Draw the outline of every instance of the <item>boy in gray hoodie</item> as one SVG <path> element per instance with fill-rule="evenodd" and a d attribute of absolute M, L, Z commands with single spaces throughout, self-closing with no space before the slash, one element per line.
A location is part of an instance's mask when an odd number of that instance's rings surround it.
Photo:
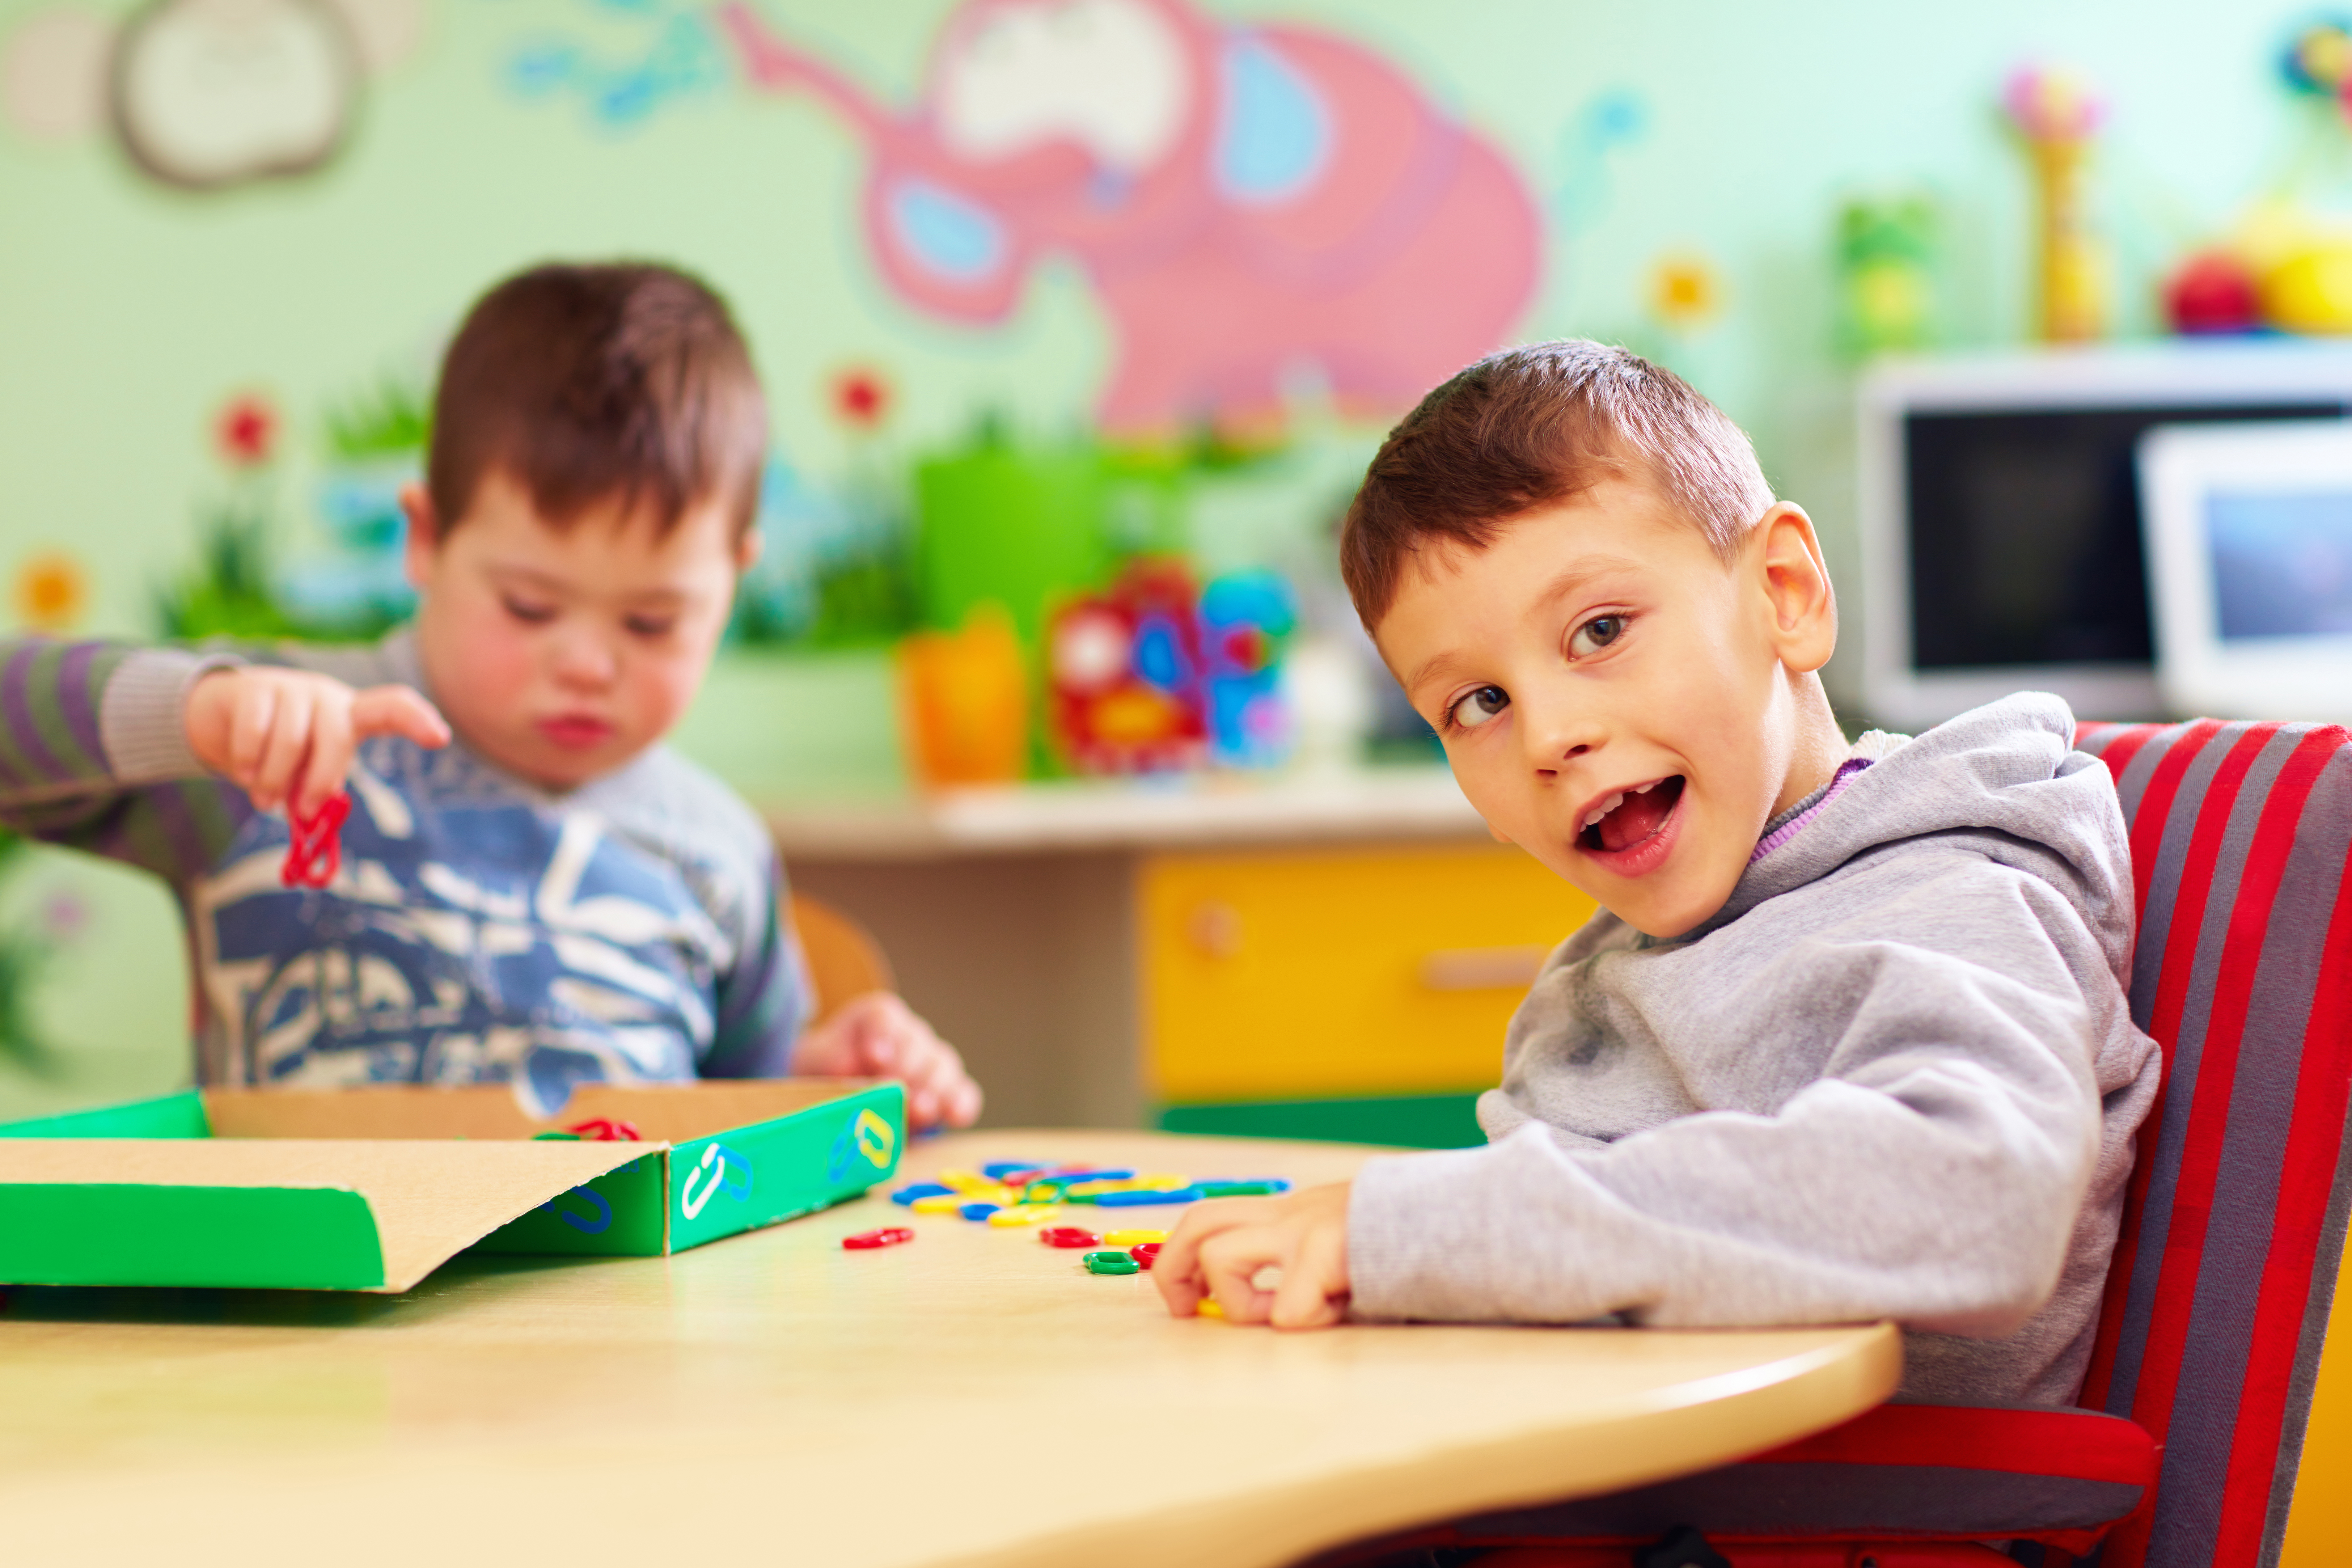
<path fill-rule="evenodd" d="M 1346 1317 L 1713 1327 L 1895 1319 L 1906 1328 L 1906 1394 L 1948 1401 L 2070 1402 L 2083 1376 L 2137 1128 L 2157 1089 L 2158 1049 L 2127 1016 L 2133 898 L 2125 823 L 2105 770 L 2072 748 L 2073 717 L 2055 697 L 2021 693 L 1909 739 L 1874 732 L 1848 745 L 1817 676 L 1835 644 L 1835 601 L 1810 520 L 1770 494 L 1745 436 L 1686 384 L 1622 351 L 1571 341 L 1497 353 L 1436 390 L 1388 437 L 1348 516 L 1341 560 L 1353 601 L 1409 699 L 1438 731 L 1464 792 L 1492 827 L 1598 900 L 1603 910 L 1551 954 L 1507 1035 L 1502 1086 L 1480 1100 L 1486 1147 L 1371 1160 L 1351 1184 L 1195 1208 L 1162 1250 L 1154 1279 L 1180 1316 L 1213 1296 L 1230 1320 L 1304 1329 Z"/>

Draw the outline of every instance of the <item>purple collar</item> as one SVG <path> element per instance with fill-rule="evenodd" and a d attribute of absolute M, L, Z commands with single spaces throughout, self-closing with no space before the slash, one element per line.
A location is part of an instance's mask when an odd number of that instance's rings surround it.
<path fill-rule="evenodd" d="M 1793 838 L 1845 788 L 1852 779 L 1872 764 L 1872 758 L 1851 757 L 1839 766 L 1832 780 L 1813 801 L 1760 839 L 1752 853 L 1748 863 L 1752 865 Z"/>

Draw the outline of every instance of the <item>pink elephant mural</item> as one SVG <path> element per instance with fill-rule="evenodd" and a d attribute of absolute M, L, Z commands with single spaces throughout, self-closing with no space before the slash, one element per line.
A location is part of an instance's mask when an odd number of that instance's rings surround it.
<path fill-rule="evenodd" d="M 940 31 L 919 104 L 897 113 L 735 3 L 719 14 L 756 87 L 814 98 L 862 140 L 871 159 L 863 202 L 865 235 L 888 287 L 921 310 L 965 321 L 993 322 L 1013 310 L 1032 263 L 1048 253 L 1073 258 L 1089 278 L 1117 336 L 1113 366 L 1097 412 L 1108 431 L 1147 436 L 1204 418 L 1243 429 L 1279 420 L 1284 381 L 1312 366 L 1350 411 L 1391 416 L 1464 363 L 1499 344 L 1526 308 L 1539 276 L 1541 227 L 1525 184 L 1496 148 L 1435 106 L 1402 71 L 1369 50 L 1318 29 L 1216 23 L 1181 0 L 966 0 Z"/>

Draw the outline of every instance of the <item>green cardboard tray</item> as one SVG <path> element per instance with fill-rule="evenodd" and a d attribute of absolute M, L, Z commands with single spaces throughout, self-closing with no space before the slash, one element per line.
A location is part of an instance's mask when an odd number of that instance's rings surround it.
<path fill-rule="evenodd" d="M 583 1086 L 558 1117 L 533 1118 L 505 1087 L 391 1087 L 344 1091 L 205 1090 L 0 1126 L 0 1284 L 226 1286 L 403 1291 L 459 1250 L 583 1256 L 659 1256 L 806 1214 L 863 1193 L 895 1171 L 904 1139 L 904 1092 L 895 1084 L 811 1079 L 637 1087 Z M 642 1142 L 541 1141 L 536 1135 L 595 1117 L 635 1122 Z"/>

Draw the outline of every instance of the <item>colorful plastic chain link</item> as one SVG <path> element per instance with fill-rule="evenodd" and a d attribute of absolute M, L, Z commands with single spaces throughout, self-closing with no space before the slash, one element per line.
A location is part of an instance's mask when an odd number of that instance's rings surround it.
<path fill-rule="evenodd" d="M 340 868 L 340 834 L 352 810 L 349 794 L 340 790 L 324 802 L 317 813 L 305 818 L 289 815 L 289 847 L 280 874 L 284 887 L 322 889 L 331 883 Z"/>

